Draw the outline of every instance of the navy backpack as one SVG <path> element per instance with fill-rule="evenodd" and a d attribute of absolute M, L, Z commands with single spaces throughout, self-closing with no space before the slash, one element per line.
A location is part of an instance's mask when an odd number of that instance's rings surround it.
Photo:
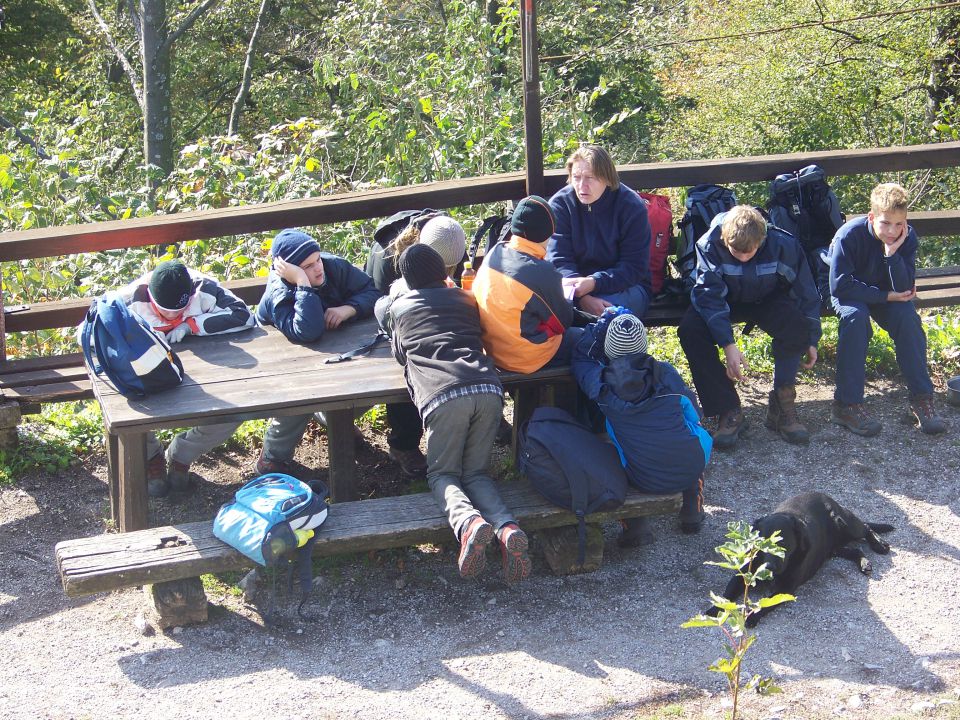
<path fill-rule="evenodd" d="M 731 189 L 721 186 L 709 184 L 701 184 L 688 189 L 685 204 L 686 212 L 678 223 L 680 234 L 680 242 L 677 253 L 676 267 L 681 279 L 683 293 L 688 296 L 695 282 L 695 272 L 697 264 L 696 243 L 709 229 L 714 216 L 733 208 L 737 203 L 736 195 Z"/>
<path fill-rule="evenodd" d="M 623 504 L 627 490 L 627 478 L 615 447 L 598 438 L 587 428 L 566 411 L 560 408 L 542 406 L 535 409 L 529 421 L 521 430 L 519 438 L 518 468 L 529 480 L 533 488 L 555 505 L 574 512 L 578 520 L 578 534 L 579 538 L 578 563 L 584 563 L 586 546 L 586 531 L 585 516 L 593 512 L 613 510 Z"/>
<path fill-rule="evenodd" d="M 79 330 L 78 336 L 89 372 L 98 375 L 105 374 L 120 394 L 130 397 L 141 397 L 179 385 L 183 378 L 183 366 L 162 334 L 152 329 L 144 319 L 129 309 L 119 293 L 111 292 L 93 301 Z"/>

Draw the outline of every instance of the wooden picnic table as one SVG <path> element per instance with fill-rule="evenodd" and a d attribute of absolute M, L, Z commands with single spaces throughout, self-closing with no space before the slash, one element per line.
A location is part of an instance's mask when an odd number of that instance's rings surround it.
<path fill-rule="evenodd" d="M 207 337 L 190 336 L 174 347 L 184 366 L 185 378 L 179 387 L 139 399 L 123 397 L 103 376 L 92 378 L 93 392 L 102 409 L 107 441 L 112 519 L 123 533 L 149 527 L 146 473 L 146 437 L 150 431 L 323 411 L 327 417 L 330 497 L 335 503 L 354 499 L 355 452 L 353 434 L 354 411 L 379 403 L 410 400 L 401 369 L 384 343 L 365 356 L 336 364 L 324 361 L 372 341 L 377 331 L 375 320 L 367 319 L 327 332 L 320 341 L 309 344 L 292 343 L 273 327 L 257 327 L 247 331 Z M 504 381 L 509 387 L 533 386 L 554 380 L 570 383 L 568 367 L 525 375 L 504 373 Z M 529 395 L 519 392 L 516 399 Z"/>

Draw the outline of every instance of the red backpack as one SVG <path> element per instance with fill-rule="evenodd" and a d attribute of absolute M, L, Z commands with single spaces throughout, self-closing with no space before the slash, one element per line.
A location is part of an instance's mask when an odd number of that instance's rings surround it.
<path fill-rule="evenodd" d="M 651 289 L 654 296 L 662 290 L 667 273 L 667 258 L 672 250 L 672 212 L 669 197 L 651 193 L 639 192 L 639 196 L 643 199 L 647 207 L 649 224 L 651 229 L 651 235 L 649 265 L 651 273 Z"/>

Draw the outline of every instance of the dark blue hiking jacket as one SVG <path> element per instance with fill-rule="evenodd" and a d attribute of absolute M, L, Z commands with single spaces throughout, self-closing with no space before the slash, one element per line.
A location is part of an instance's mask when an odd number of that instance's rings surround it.
<path fill-rule="evenodd" d="M 574 352 L 572 370 L 582 391 L 598 404 L 606 419 L 607 431 L 616 447 L 630 483 L 645 492 L 658 493 L 688 490 L 701 474 L 709 460 L 712 444 L 711 436 L 701 425 L 695 397 L 671 364 L 658 361 L 646 353 L 622 356 L 611 361 L 601 360 L 603 340 L 594 324 L 587 327 Z"/>
<path fill-rule="evenodd" d="M 889 258 L 884 256 L 883 242 L 875 235 L 866 215 L 849 221 L 839 228 L 831 244 L 830 293 L 842 303 L 860 302 L 866 304 L 886 303 L 889 291 L 902 292 L 912 289 L 915 283 L 915 261 L 918 245 L 918 239 L 912 227 L 908 227 L 908 235 L 902 246 Z"/>
<path fill-rule="evenodd" d="M 296 286 L 284 281 L 274 269 L 270 271 L 264 292 L 256 311 L 256 320 L 262 325 L 274 325 L 291 341 L 305 343 L 314 342 L 322 337 L 326 329 L 324 314 L 327 308 L 348 305 L 354 307 L 357 313 L 353 321 L 372 316 L 374 305 L 380 294 L 369 276 L 343 258 L 331 254 L 320 252 L 326 278 L 323 286 L 306 288 Z"/>
<path fill-rule="evenodd" d="M 792 235 L 772 226 L 768 228 L 766 237 L 754 257 L 746 262 L 741 262 L 732 256 L 721 238 L 721 226 L 726 213 L 720 213 L 714 219 L 709 230 L 696 244 L 697 263 L 695 284 L 691 292 L 691 301 L 708 326 L 715 342 L 722 348 L 734 342 L 729 306 L 740 304 L 758 304 L 774 294 L 784 292 L 795 299 L 808 324 L 810 345 L 816 347 L 822 334 L 820 316 L 821 300 L 806 259 L 799 243 Z"/>

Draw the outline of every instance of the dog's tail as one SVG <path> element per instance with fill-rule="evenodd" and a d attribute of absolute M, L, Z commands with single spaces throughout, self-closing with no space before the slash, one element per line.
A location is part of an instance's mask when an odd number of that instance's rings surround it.
<path fill-rule="evenodd" d="M 877 533 L 885 533 L 892 532 L 895 528 L 895 526 L 885 523 L 880 523 L 868 522 L 867 525 L 870 529 Z"/>

